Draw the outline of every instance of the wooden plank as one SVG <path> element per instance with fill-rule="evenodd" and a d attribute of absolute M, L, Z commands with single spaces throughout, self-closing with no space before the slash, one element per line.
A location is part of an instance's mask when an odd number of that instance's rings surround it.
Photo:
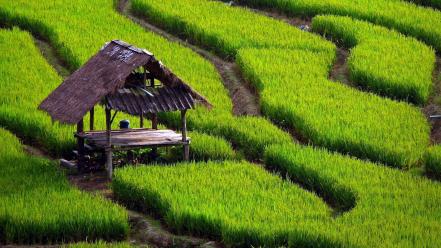
<path fill-rule="evenodd" d="M 176 137 L 177 138 L 181 137 L 181 135 L 176 133 L 162 133 L 164 134 L 158 133 L 155 134 L 151 133 L 134 133 L 120 134 L 116 134 L 112 133 L 113 138 L 119 139 L 124 138 L 132 139 L 141 138 L 145 139 L 154 138 L 172 138 Z M 86 136 L 86 139 L 91 140 L 104 140 L 106 139 L 106 135 L 102 134 L 104 135 Z"/>

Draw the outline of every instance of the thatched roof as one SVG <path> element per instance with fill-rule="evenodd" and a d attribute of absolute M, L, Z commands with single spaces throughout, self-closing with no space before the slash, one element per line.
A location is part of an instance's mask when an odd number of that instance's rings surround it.
<path fill-rule="evenodd" d="M 118 89 L 116 93 L 107 96 L 104 103 L 111 109 L 127 113 L 133 115 L 138 115 L 150 113 L 168 112 L 192 109 L 195 104 L 192 94 L 184 89 L 178 89 L 175 87 L 162 86 L 164 87 L 126 88 Z"/>
<path fill-rule="evenodd" d="M 126 79 L 137 67 L 144 66 L 149 71 L 150 75 L 162 82 L 163 85 L 175 89 L 182 89 L 190 94 L 193 99 L 211 109 L 211 104 L 202 96 L 179 78 L 168 69 L 149 52 L 132 46 L 124 42 L 118 40 L 114 40 L 105 45 L 102 49 L 80 68 L 71 75 L 40 104 L 39 109 L 46 111 L 55 120 L 69 124 L 76 124 L 83 118 L 86 113 L 107 96 L 115 93 L 125 86 Z"/>

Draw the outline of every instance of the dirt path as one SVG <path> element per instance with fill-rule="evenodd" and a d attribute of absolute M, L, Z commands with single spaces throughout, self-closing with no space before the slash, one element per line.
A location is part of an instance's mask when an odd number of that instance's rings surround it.
<path fill-rule="evenodd" d="M 437 57 L 436 67 L 433 73 L 434 91 L 432 96 L 429 100 L 429 104 L 422 110 L 428 119 L 432 115 L 441 115 L 441 57 Z M 431 133 L 431 138 L 432 144 L 441 144 L 441 119 L 436 120 L 429 120 L 432 126 Z"/>
<path fill-rule="evenodd" d="M 347 65 L 349 55 L 349 51 L 346 49 L 342 48 L 338 47 L 340 48 L 337 48 L 337 57 L 329 76 L 331 80 L 345 84 L 352 87 L 356 87 L 352 81 L 350 80 L 348 64 Z"/>
<path fill-rule="evenodd" d="M 61 77 L 65 78 L 71 74 L 71 72 L 68 68 L 66 63 L 62 60 L 60 58 L 57 54 L 55 50 L 50 44 L 50 43 L 41 38 L 34 35 L 33 34 L 34 41 L 37 46 L 40 50 L 40 51 L 45 58 L 48 63 L 54 68 Z"/>
<path fill-rule="evenodd" d="M 127 209 L 130 227 L 130 232 L 127 241 L 131 244 L 140 247 L 181 247 L 183 248 L 190 247 L 220 248 L 224 246 L 218 242 L 190 236 L 182 235 L 177 235 L 169 231 L 167 227 L 159 220 L 152 217 L 133 210 Z M 115 202 L 114 196 L 110 186 L 110 182 L 105 171 L 100 172 L 77 174 L 68 174 L 67 177 L 71 185 L 72 185 L 85 192 L 93 194 L 99 194 L 110 200 Z M 24 149 L 29 155 L 36 156 L 56 161 L 58 159 L 48 156 L 46 152 L 34 146 L 23 144 Z M 32 248 L 40 247 L 45 248 L 60 247 L 60 245 L 0 245 L 0 247 L 15 248 L 21 247 Z"/>
<path fill-rule="evenodd" d="M 164 224 L 152 217 L 133 210 L 128 210 L 129 222 L 131 227 L 129 237 L 129 242 L 134 245 L 142 247 L 194 247 L 224 247 L 221 243 L 191 236 L 172 234 Z M 110 182 L 107 178 L 105 170 L 101 172 L 99 172 L 77 175 L 69 175 L 69 181 L 75 186 L 83 191 L 93 194 L 100 194 L 109 199 L 115 201 L 113 193 L 109 187 Z"/>
<path fill-rule="evenodd" d="M 228 89 L 231 100 L 232 98 L 233 108 L 233 114 L 237 116 L 246 115 L 256 116 L 261 115 L 258 95 L 251 85 L 243 78 L 237 65 L 233 62 L 227 61 L 206 50 L 192 44 L 187 41 L 169 33 L 158 27 L 149 23 L 147 19 L 137 17 L 130 12 L 130 4 L 128 0 L 120 0 L 117 7 L 118 12 L 144 28 L 161 36 L 172 42 L 178 43 L 193 50 L 195 52 L 202 56 L 213 64 L 221 76 L 224 86 Z"/>

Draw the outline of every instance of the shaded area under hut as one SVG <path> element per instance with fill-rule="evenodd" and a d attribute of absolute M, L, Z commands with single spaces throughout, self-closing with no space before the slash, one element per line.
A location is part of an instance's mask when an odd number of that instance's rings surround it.
<path fill-rule="evenodd" d="M 129 150 L 149 147 L 155 149 L 162 146 L 183 146 L 184 159 L 188 161 L 190 140 L 187 136 L 186 121 L 186 113 L 188 109 L 193 109 L 198 102 L 210 109 L 212 105 L 201 95 L 174 74 L 159 61 L 148 51 L 138 48 L 119 40 L 113 40 L 105 45 L 102 49 L 80 68 L 69 77 L 40 104 L 39 109 L 45 111 L 56 121 L 67 124 L 77 124 L 76 136 L 78 145 L 78 170 L 82 170 L 85 164 L 85 156 L 86 148 L 96 151 L 102 151 L 105 156 L 106 166 L 109 178 L 111 178 L 113 169 L 112 156 L 114 150 Z M 173 111 L 181 111 L 182 133 L 179 134 L 172 130 L 158 130 L 157 113 L 162 112 L 170 112 Z M 123 112 L 140 117 L 140 128 L 111 130 L 111 125 L 118 112 Z M 97 104 L 105 106 L 106 120 L 106 130 L 94 130 L 94 109 Z M 90 131 L 84 131 L 83 119 L 86 113 L 90 113 Z M 150 118 L 152 122 L 152 128 L 144 128 L 144 118 Z M 155 79 L 161 83 L 155 85 Z"/>

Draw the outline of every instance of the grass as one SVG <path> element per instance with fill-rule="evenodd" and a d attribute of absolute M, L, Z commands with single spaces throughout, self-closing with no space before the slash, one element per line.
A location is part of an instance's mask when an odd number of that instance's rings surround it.
<path fill-rule="evenodd" d="M 70 186 L 62 172 L 56 169 L 54 162 L 45 159 L 28 156 L 24 152 L 18 139 L 4 129 L 0 129 L 1 144 L 0 151 L 0 243 L 28 244 L 33 243 L 38 244 L 100 239 L 111 240 L 123 239 L 128 233 L 128 216 L 124 209 L 104 199 L 100 196 L 93 196 L 82 192 Z"/>
<path fill-rule="evenodd" d="M 376 164 L 365 162 L 323 150 L 308 147 L 275 145 L 269 148 L 265 154 L 266 165 L 280 168 L 296 181 L 317 192 L 322 192 L 326 198 L 333 198 L 347 205 L 352 205 L 355 197 L 355 207 L 349 211 L 336 218 L 329 232 L 335 233 L 337 237 L 342 237 L 346 246 L 367 247 L 440 247 L 441 241 L 438 234 L 441 230 L 441 213 L 439 207 L 441 203 L 441 185 L 430 181 L 424 178 Z M 317 225 L 322 225 L 318 220 Z"/>
<path fill-rule="evenodd" d="M 395 31 L 371 24 L 367 22 L 359 21 L 349 17 L 329 16 L 318 16 L 313 19 L 312 26 L 313 30 L 333 39 L 342 42 L 344 46 L 351 48 L 351 53 L 348 59 L 348 64 L 350 75 L 352 81 L 365 88 L 381 95 L 410 102 L 419 105 L 423 105 L 427 102 L 432 91 L 432 73 L 435 67 L 435 52 L 429 47 L 413 38 L 409 38 L 400 34 Z"/>
<path fill-rule="evenodd" d="M 241 156 L 235 152 L 232 147 L 230 143 L 218 137 L 209 135 L 203 133 L 195 132 L 191 132 L 187 135 L 191 138 L 190 153 L 190 160 L 198 161 L 217 160 L 232 160 L 236 159 Z M 170 160 L 178 161 L 182 159 L 182 147 L 176 147 L 171 149 L 171 155 Z"/>
<path fill-rule="evenodd" d="M 328 241 L 326 236 L 319 235 L 330 225 L 317 226 L 315 221 L 323 219 L 331 221 L 331 210 L 315 195 L 301 189 L 294 185 L 266 172 L 263 168 L 244 162 L 226 162 L 219 163 L 212 162 L 202 163 L 185 163 L 172 166 L 156 166 L 128 167 L 116 171 L 112 186 L 116 196 L 121 200 L 161 215 L 166 223 L 177 233 L 191 233 L 192 235 L 205 236 L 223 240 L 226 244 L 236 247 L 264 246 L 271 247 L 285 245 L 307 247 L 315 247 L 329 243 L 334 244 L 339 242 Z"/>
<path fill-rule="evenodd" d="M 70 1 L 51 1 L 43 3 L 39 1 L 6 1 L 0 0 L 0 23 L 19 26 L 47 39 L 55 48 L 59 55 L 68 65 L 73 70 L 78 68 L 100 49 L 105 42 L 114 39 L 120 39 L 152 51 L 166 65 L 199 92 L 208 98 L 215 108 L 210 112 L 200 108 L 188 114 L 189 129 L 228 139 L 248 157 L 260 157 L 266 145 L 292 141 L 288 135 L 265 119 L 253 117 L 233 117 L 232 112 L 232 104 L 227 93 L 214 66 L 192 51 L 176 43 L 171 42 L 153 33 L 146 31 L 126 18 L 119 15 L 114 8 L 114 0 L 101 0 L 92 2 L 83 0 L 74 3 Z M 32 118 L 24 118 L 26 123 L 20 124 L 21 117 L 13 114 L 16 109 L 12 106 L 7 106 L 0 118 L 3 124 L 8 124 L 21 127 L 18 133 L 26 132 L 32 128 L 44 131 L 48 125 L 43 126 L 50 121 L 34 112 Z M 171 127 L 179 128 L 178 115 L 168 114 L 161 116 L 161 121 Z M 33 81 L 31 76 L 39 73 L 23 73 L 22 65 L 16 65 L 15 73 L 21 73 L 20 77 L 13 76 L 12 79 L 22 78 L 24 83 Z M 65 138 L 71 135 L 70 129 L 60 130 L 56 127 L 45 133 L 61 132 L 65 137 L 56 140 L 71 140 L 67 147 L 72 146 L 72 138 Z M 97 128 L 101 128 L 104 123 L 104 115 L 100 109 L 96 115 Z M 32 98 L 41 99 L 47 96 L 47 92 L 32 92 Z M 60 82 L 60 78 L 47 82 L 41 82 L 56 85 Z M 45 135 L 35 136 L 34 132 L 29 131 L 30 135 L 38 140 Z M 131 119 L 131 123 L 136 127 L 138 119 Z M 22 83 L 14 81 L 15 88 Z M 34 111 L 37 105 L 32 105 Z"/>
<path fill-rule="evenodd" d="M 316 53 L 305 51 L 290 51 L 278 49 L 244 49 L 239 51 L 238 60 L 243 72 L 261 91 L 261 100 L 263 112 L 272 119 L 284 126 L 298 130 L 304 136 L 311 140 L 313 144 L 374 161 L 380 161 L 389 165 L 406 168 L 418 165 L 422 160 L 425 151 L 429 144 L 429 127 L 423 114 L 416 108 L 404 103 L 382 98 L 372 94 L 363 93 L 345 85 L 327 80 L 332 59 Z"/>
<path fill-rule="evenodd" d="M 414 4 L 401 1 L 381 0 L 358 0 L 360 1 L 346 0 L 337 1 L 333 0 L 238 0 L 237 2 L 254 7 L 276 9 L 290 16 L 297 16 L 312 17 L 316 15 L 325 14 L 348 16 L 358 19 L 368 21 L 383 26 L 394 29 L 406 35 L 412 36 L 430 45 L 438 51 L 441 51 L 441 29 L 437 28 L 441 25 L 441 12 L 430 8 L 425 8 Z"/>
<path fill-rule="evenodd" d="M 142 0 L 132 0 L 132 10 L 137 14 L 143 16 L 147 16 L 150 21 L 169 30 L 173 33 L 181 34 L 191 39 L 196 43 L 214 50 L 224 57 L 234 59 L 238 50 L 242 48 L 263 48 L 274 47 L 292 49 L 306 49 L 314 51 L 333 53 L 334 48 L 333 44 L 322 39 L 318 36 L 293 28 L 289 24 L 276 20 L 239 8 L 232 8 L 227 6 L 222 2 L 202 0 L 172 0 L 165 2 L 156 0 L 152 1 Z"/>
<path fill-rule="evenodd" d="M 430 176 L 437 179 L 441 180 L 441 146 L 437 145 L 429 148 L 426 155 L 426 173 Z"/>

